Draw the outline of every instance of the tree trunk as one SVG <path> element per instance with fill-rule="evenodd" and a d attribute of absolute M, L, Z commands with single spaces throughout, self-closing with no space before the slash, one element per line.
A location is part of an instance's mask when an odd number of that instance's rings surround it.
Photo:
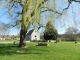
<path fill-rule="evenodd" d="M 22 16 L 22 23 L 20 33 L 20 40 L 19 47 L 26 47 L 26 30 L 27 32 L 26 27 L 26 12 L 27 14 L 26 10 L 25 5 L 23 5 Z"/>
<path fill-rule="evenodd" d="M 20 40 L 19 47 L 26 47 L 26 32 L 25 31 L 21 29 L 20 32 Z"/>

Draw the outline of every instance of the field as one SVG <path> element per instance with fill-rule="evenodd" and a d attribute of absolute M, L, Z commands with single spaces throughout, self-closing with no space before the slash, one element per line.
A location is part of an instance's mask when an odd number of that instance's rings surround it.
<path fill-rule="evenodd" d="M 49 46 L 35 46 L 39 43 L 35 42 L 27 42 L 27 45 L 30 47 L 26 48 L 21 48 L 17 47 L 17 43 L 16 45 L 11 44 L 13 43 L 8 43 L 4 44 L 0 43 L 0 60 L 80 60 L 80 44 L 79 43 L 75 44 L 74 42 L 63 42 L 55 43 L 51 42 L 50 41 Z"/>

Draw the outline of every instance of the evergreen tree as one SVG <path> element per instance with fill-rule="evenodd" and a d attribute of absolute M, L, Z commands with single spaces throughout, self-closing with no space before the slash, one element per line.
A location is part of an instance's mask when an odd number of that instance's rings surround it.
<path fill-rule="evenodd" d="M 49 20 L 45 28 L 44 35 L 44 39 L 47 40 L 56 40 L 57 39 L 57 35 L 58 35 L 57 31 L 53 25 Z"/>

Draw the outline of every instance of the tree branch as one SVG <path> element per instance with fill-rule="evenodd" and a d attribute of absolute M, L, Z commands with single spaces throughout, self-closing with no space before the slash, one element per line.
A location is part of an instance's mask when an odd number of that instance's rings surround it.
<path fill-rule="evenodd" d="M 6 28 L 8 28 L 12 27 L 12 28 L 17 26 L 20 21 L 21 23 L 21 20 L 18 20 L 14 23 L 16 24 L 6 24 Z"/>
<path fill-rule="evenodd" d="M 68 6 L 67 7 L 63 9 L 63 11 L 68 9 L 70 5 L 73 1 L 76 2 L 80 2 L 79 0 L 68 0 Z"/>
<path fill-rule="evenodd" d="M 45 3 L 45 2 L 49 0 L 45 0 L 43 1 L 39 4 L 37 8 L 41 7 L 41 5 Z M 31 13 L 31 18 L 34 14 L 35 10 Z"/>
<path fill-rule="evenodd" d="M 76 2 L 80 2 L 80 0 L 70 0 Z"/>
<path fill-rule="evenodd" d="M 45 3 L 45 2 L 49 0 L 45 0 L 41 2 L 38 6 L 38 8 L 42 6 L 41 5 Z"/>
<path fill-rule="evenodd" d="M 40 12 L 41 13 L 48 11 L 51 11 L 58 14 L 62 15 L 62 13 L 60 13 L 57 11 L 55 11 L 47 7 L 42 7 L 40 8 L 45 8 L 47 9 Z"/>
<path fill-rule="evenodd" d="M 63 11 L 68 9 L 71 3 L 70 1 L 67 7 L 63 9 Z"/>

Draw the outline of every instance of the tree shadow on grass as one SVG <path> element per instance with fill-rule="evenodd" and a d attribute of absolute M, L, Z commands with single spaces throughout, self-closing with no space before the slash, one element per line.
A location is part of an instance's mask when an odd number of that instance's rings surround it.
<path fill-rule="evenodd" d="M 10 44 L 0 44 L 0 56 L 10 55 L 17 54 L 42 54 L 39 52 L 30 52 L 33 51 L 33 50 L 30 51 L 30 48 L 22 48 L 18 47 L 17 43 L 16 45 Z"/>
<path fill-rule="evenodd" d="M 0 44 L 0 55 L 11 55 L 15 53 L 14 50 L 15 52 L 15 48 L 17 48 L 17 45 L 5 44 Z"/>

